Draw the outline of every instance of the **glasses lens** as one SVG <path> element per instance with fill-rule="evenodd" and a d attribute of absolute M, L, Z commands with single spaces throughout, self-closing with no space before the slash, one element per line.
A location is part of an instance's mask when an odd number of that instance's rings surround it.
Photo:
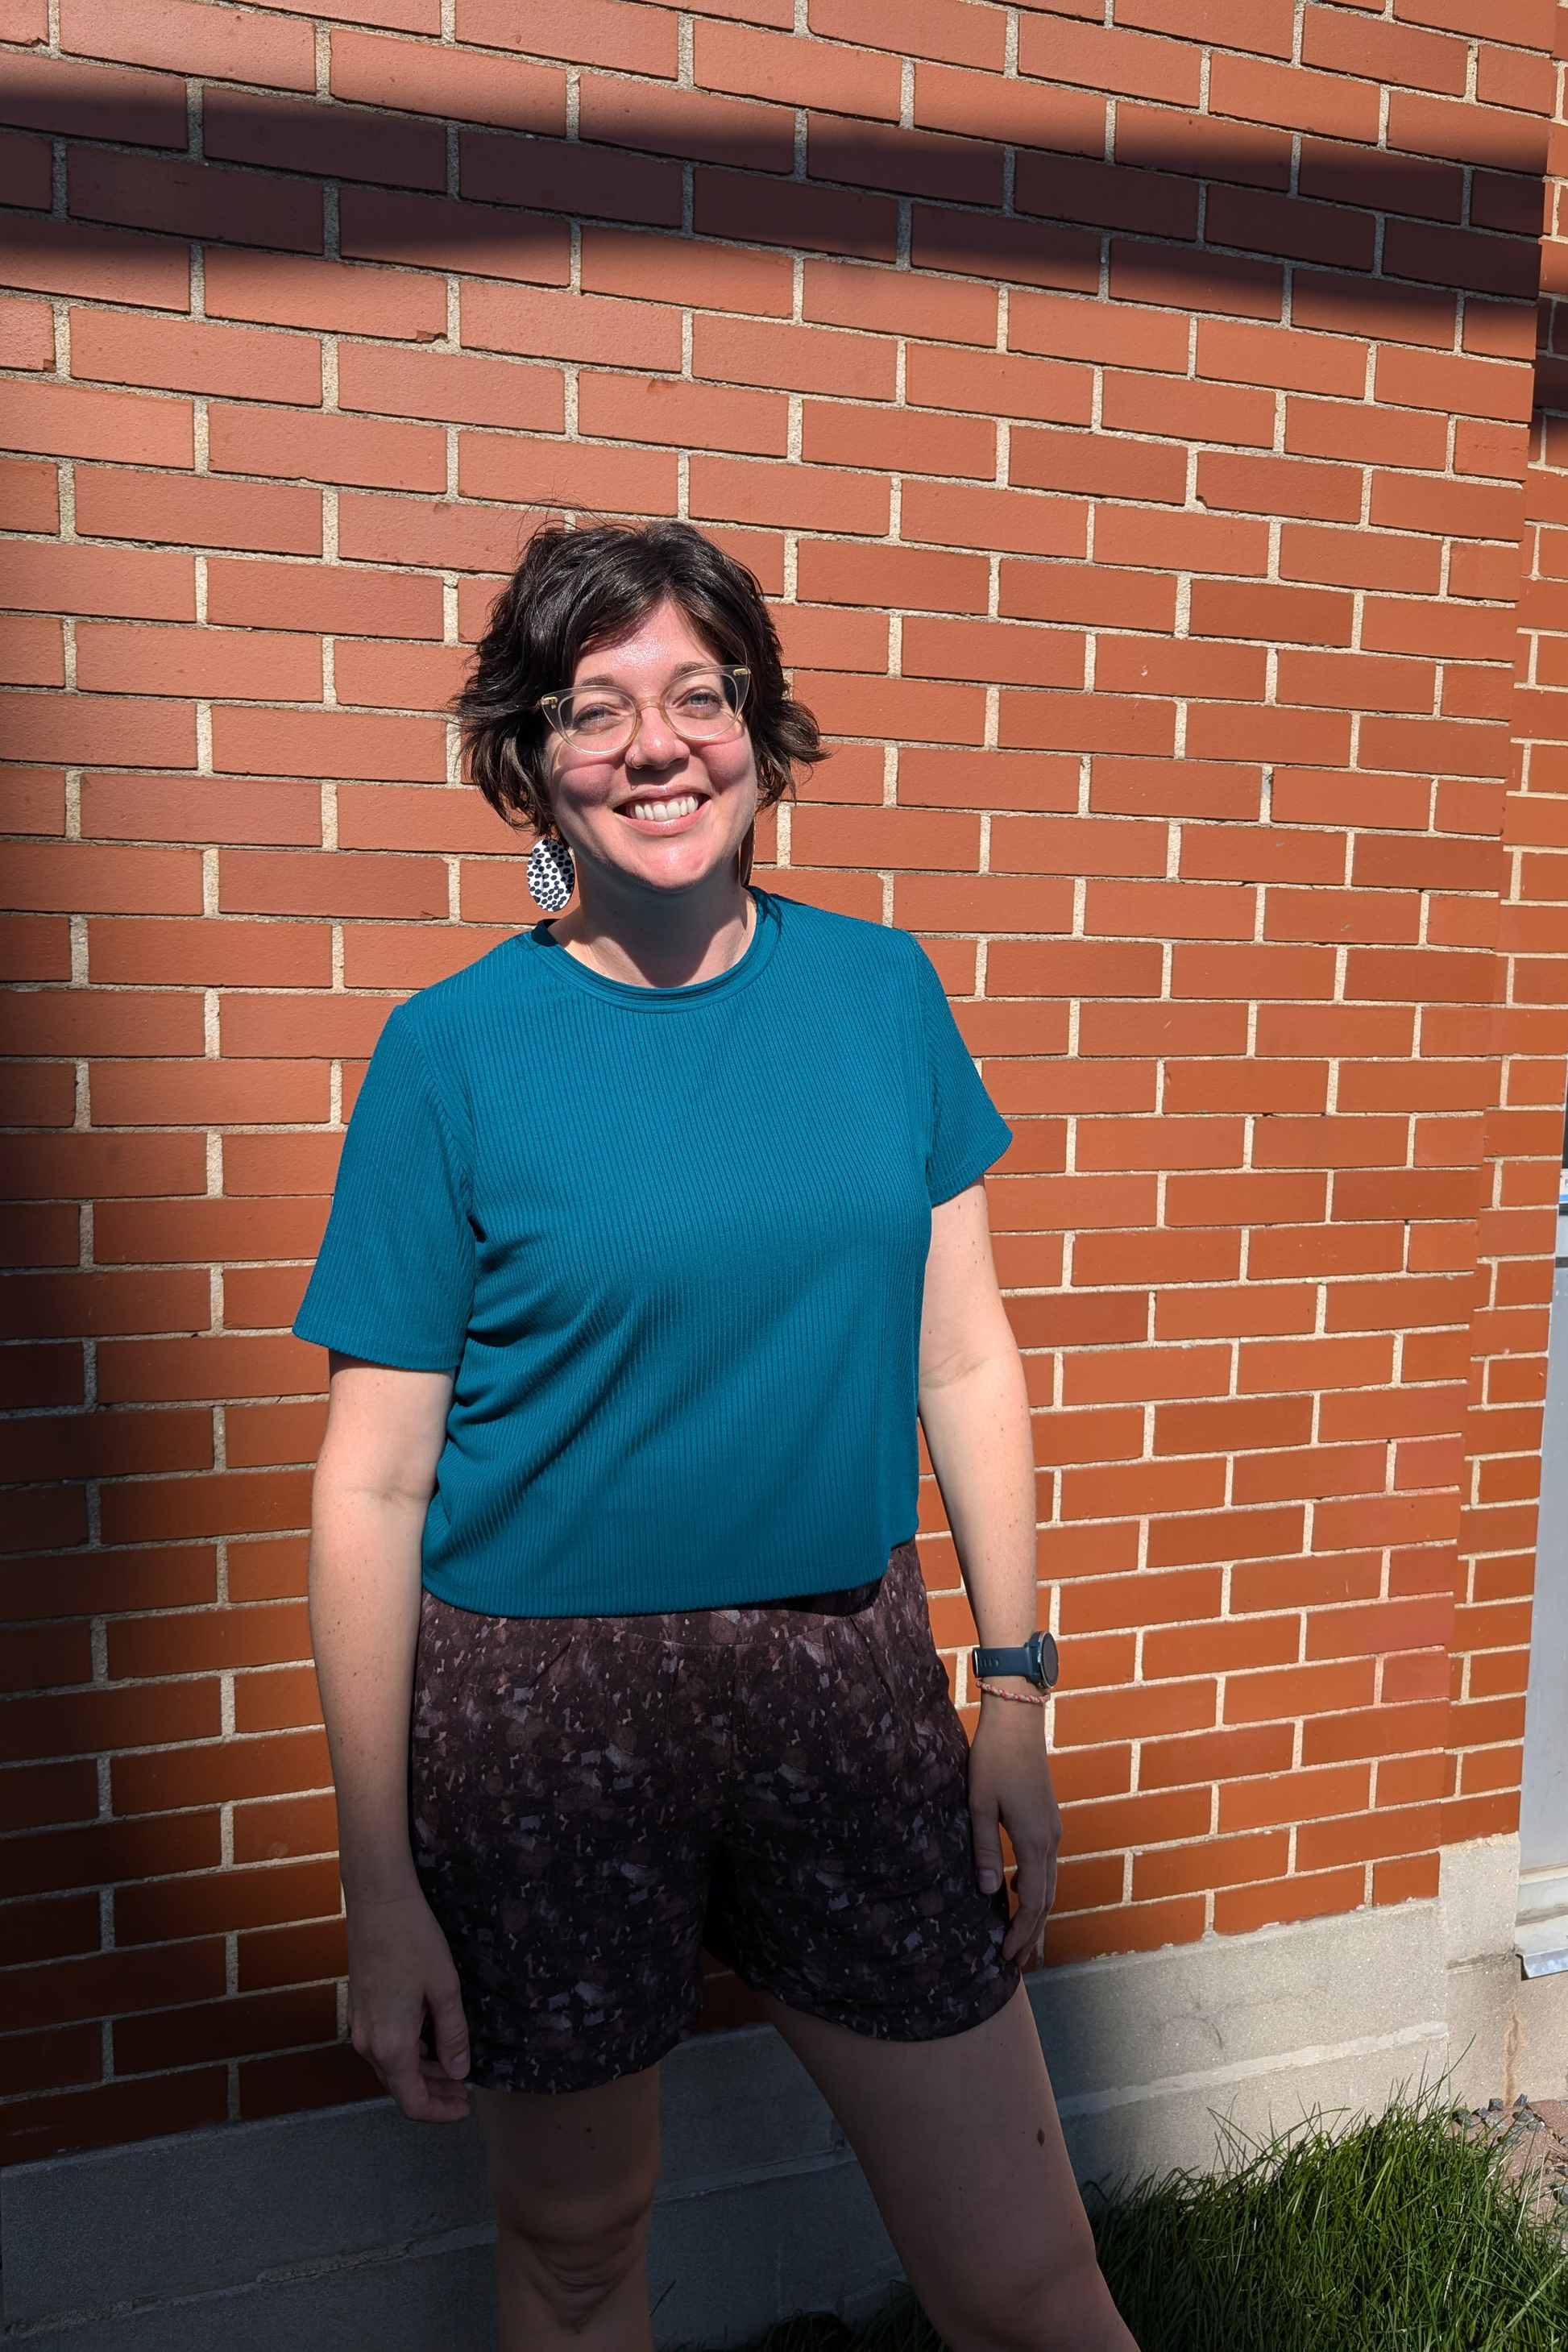
<path fill-rule="evenodd" d="M 743 690 L 743 676 L 716 668 L 690 673 L 667 692 L 661 703 L 671 727 L 689 743 L 722 737 L 732 730 L 740 712 Z"/>
<path fill-rule="evenodd" d="M 562 731 L 572 744 L 582 749 L 612 750 L 629 739 L 636 727 L 637 713 L 634 699 L 614 689 L 591 688 L 563 696 L 557 707 Z"/>

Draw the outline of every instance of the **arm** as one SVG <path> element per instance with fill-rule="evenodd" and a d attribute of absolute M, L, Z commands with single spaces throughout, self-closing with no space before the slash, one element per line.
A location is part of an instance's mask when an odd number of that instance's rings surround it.
<path fill-rule="evenodd" d="M 1037 1626 L 1036 1490 L 1028 1403 L 1023 1368 L 994 1276 L 984 1186 L 979 1183 L 934 1209 L 926 1272 L 920 1358 L 920 1413 L 982 1646 L 1020 1645 Z M 979 1724 L 972 1747 L 969 1788 L 979 1885 L 988 1893 L 1002 1885 L 1001 1827 L 1005 1826 L 1016 1856 L 1018 1907 L 1003 1950 L 1015 1958 L 1035 1941 L 1053 1896 L 1061 1826 L 1046 1754 L 1041 1710 L 983 1694 Z"/>
<path fill-rule="evenodd" d="M 354 2048 L 374 2065 L 405 2114 L 417 2120 L 458 2120 L 467 2112 L 467 2039 L 456 1970 L 416 1878 L 406 1821 L 409 1724 L 420 1601 L 422 1534 L 453 1386 L 449 1376 L 389 1369 L 333 1354 L 328 1425 L 315 1478 L 310 1582 L 312 1640 L 336 1788 L 349 1941 L 351 2033 Z M 426 2010 L 433 2022 L 437 2058 L 421 2058 L 420 2041 Z"/>

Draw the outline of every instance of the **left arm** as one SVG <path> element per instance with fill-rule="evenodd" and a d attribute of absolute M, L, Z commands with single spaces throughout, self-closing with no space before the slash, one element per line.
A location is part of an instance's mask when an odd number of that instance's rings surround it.
<path fill-rule="evenodd" d="M 933 1209 L 920 1347 L 919 1412 L 983 1647 L 1021 1645 L 1037 1625 L 1036 1487 L 1028 1402 L 1021 1360 L 996 1282 L 984 1185 L 978 1183 Z M 984 1694 L 970 1760 L 969 1790 L 978 1883 L 988 1893 L 1002 1885 L 1001 1827 L 1005 1827 L 1016 1855 L 1018 1907 L 1004 1947 L 1005 1958 L 1016 1958 L 1034 1944 L 1053 1898 L 1061 1825 L 1046 1752 L 1043 1710 Z"/>

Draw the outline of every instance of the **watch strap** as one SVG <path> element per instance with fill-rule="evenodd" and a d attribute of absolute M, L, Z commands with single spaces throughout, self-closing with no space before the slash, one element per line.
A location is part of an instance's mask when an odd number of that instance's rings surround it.
<path fill-rule="evenodd" d="M 1040 1688 L 1052 1688 L 1059 1676 L 1059 1662 L 1056 1643 L 1048 1633 L 1037 1632 L 1026 1645 L 1005 1648 L 976 1648 L 972 1652 L 973 1668 L 977 1679 L 1011 1675 L 1023 1677 Z"/>

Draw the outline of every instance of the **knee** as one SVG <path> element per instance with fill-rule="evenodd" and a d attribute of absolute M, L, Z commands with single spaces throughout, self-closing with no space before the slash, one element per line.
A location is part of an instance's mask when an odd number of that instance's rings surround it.
<path fill-rule="evenodd" d="M 643 2257 L 651 2203 L 650 2200 L 609 2210 L 525 2213 L 502 2208 L 498 2214 L 502 2259 L 520 2268 L 533 2294 L 557 2326 L 570 2334 L 584 2330 L 637 2272 Z"/>
<path fill-rule="evenodd" d="M 1054 2266 L 1049 2274 L 994 2280 L 973 2295 L 962 2317 L 955 2315 L 945 2332 L 958 2352 L 1121 2352 L 1130 2342 L 1090 2249 L 1084 2257 Z"/>

